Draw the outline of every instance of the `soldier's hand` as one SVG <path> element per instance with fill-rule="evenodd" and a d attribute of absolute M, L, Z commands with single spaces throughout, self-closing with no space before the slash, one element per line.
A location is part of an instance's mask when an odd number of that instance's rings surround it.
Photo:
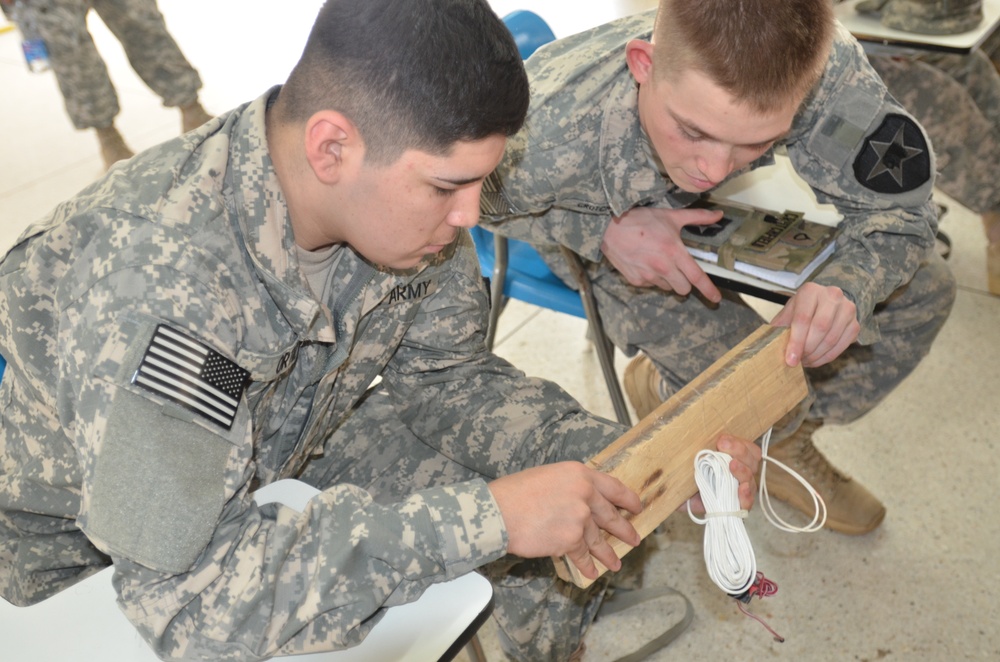
<path fill-rule="evenodd" d="M 761 448 L 754 442 L 728 435 L 721 435 L 717 442 L 717 450 L 726 453 L 732 457 L 728 467 L 739 483 L 738 496 L 741 508 L 747 510 L 752 509 L 757 489 L 755 475 L 758 471 L 761 459 Z M 691 511 L 699 515 L 704 514 L 705 509 L 699 492 L 691 500 Z M 687 508 L 683 503 L 679 510 L 683 510 Z"/>
<path fill-rule="evenodd" d="M 641 287 L 653 286 L 685 296 L 695 289 L 712 302 L 721 301 L 720 292 L 686 249 L 680 237 L 681 228 L 686 225 L 709 225 L 718 221 L 723 213 L 718 210 L 692 209 L 662 209 L 647 207 L 636 207 L 613 219 L 603 237 L 602 252 L 630 284 Z"/>
<path fill-rule="evenodd" d="M 844 295 L 840 288 L 812 283 L 805 283 L 795 294 L 772 321 L 775 326 L 791 326 L 791 333 L 785 355 L 786 364 L 792 367 L 800 363 L 805 367 L 817 367 L 832 361 L 857 339 L 861 327 L 856 317 L 856 305 Z"/>
<path fill-rule="evenodd" d="M 593 579 L 599 575 L 591 555 L 612 571 L 620 569 L 621 563 L 603 534 L 604 530 L 631 546 L 637 546 L 642 539 L 633 526 L 623 516 L 619 508 L 637 515 L 643 509 L 639 496 L 617 479 L 576 462 L 564 462 L 532 468 L 494 480 L 488 486 L 500 508 L 508 534 L 508 552 L 522 557 L 567 556 L 586 577 Z"/>

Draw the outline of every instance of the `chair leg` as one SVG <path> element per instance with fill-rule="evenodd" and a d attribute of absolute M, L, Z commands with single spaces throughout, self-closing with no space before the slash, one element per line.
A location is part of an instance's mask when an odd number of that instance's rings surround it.
<path fill-rule="evenodd" d="M 487 349 L 492 350 L 495 342 L 496 329 L 499 317 L 505 303 L 504 293 L 506 273 L 508 265 L 508 247 L 507 238 L 494 233 L 494 266 L 490 283 L 491 299 L 490 316 L 487 334 Z"/>
<path fill-rule="evenodd" d="M 582 302 L 591 332 L 594 338 L 601 367 L 618 421 L 624 425 L 631 425 L 632 423 L 614 366 L 614 347 L 603 328 L 592 286 L 580 258 L 565 246 L 561 248 L 578 284 Z"/>
<path fill-rule="evenodd" d="M 479 639 L 478 635 L 473 635 L 468 644 L 466 644 L 465 650 L 472 662 L 487 662 L 484 650 Z"/>

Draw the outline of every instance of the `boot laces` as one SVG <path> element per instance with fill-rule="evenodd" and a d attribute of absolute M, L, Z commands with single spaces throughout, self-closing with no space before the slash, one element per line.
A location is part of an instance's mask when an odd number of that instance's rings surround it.
<path fill-rule="evenodd" d="M 815 487 L 821 485 L 826 488 L 834 488 L 839 484 L 848 482 L 850 478 L 843 474 L 827 460 L 823 454 L 813 444 L 812 439 L 809 438 L 799 443 L 794 456 L 796 460 L 796 470 L 811 484 Z"/>

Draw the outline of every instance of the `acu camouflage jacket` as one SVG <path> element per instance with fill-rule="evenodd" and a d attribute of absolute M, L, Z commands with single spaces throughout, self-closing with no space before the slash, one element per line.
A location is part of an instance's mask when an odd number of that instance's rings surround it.
<path fill-rule="evenodd" d="M 527 377 L 485 349 L 486 296 L 470 237 L 464 232 L 449 253 L 407 274 L 381 272 L 344 247 L 332 274 L 329 301 L 317 301 L 300 272 L 285 203 L 268 154 L 264 129 L 267 95 L 193 132 L 146 152 L 117 168 L 28 230 L 0 264 L 0 353 L 9 361 L 0 389 L 0 594 L 17 605 L 37 602 L 113 562 L 121 607 L 161 657 L 238 661 L 350 645 L 365 636 L 380 608 L 414 600 L 427 585 L 457 576 L 505 554 L 507 532 L 484 480 L 549 461 L 587 458 L 621 433 L 619 427 L 592 417 L 555 385 Z M 274 505 L 256 507 L 251 489 L 298 473 L 380 374 L 400 417 L 417 435 L 485 478 L 426 490 L 386 507 L 353 485 L 329 485 L 302 515 Z M 206 393 L 187 403 L 161 374 L 175 353 L 202 370 L 187 378 Z"/>
<path fill-rule="evenodd" d="M 637 85 L 626 65 L 625 44 L 632 39 L 650 40 L 656 10 L 618 20 L 543 46 L 526 63 L 533 94 L 528 118 L 522 131 L 508 143 L 504 158 L 488 185 L 496 194 L 483 196 L 483 224 L 502 234 L 534 243 L 557 271 L 565 270 L 555 244 L 565 245 L 592 262 L 602 261 L 601 242 L 610 220 L 637 206 L 684 207 L 697 197 L 678 188 L 662 170 L 638 118 Z M 855 39 L 839 24 L 829 60 L 821 79 L 796 115 L 791 130 L 775 147 L 785 149 L 797 174 L 811 187 L 820 203 L 832 203 L 843 216 L 837 254 L 816 280 L 822 284 L 838 286 L 856 303 L 862 327 L 861 342 L 873 342 L 878 334 L 871 316 L 875 306 L 912 277 L 934 242 L 937 218 L 930 202 L 935 171 L 933 155 L 924 131 L 888 93 Z M 774 148 L 743 170 L 734 173 L 727 180 L 774 162 Z"/>

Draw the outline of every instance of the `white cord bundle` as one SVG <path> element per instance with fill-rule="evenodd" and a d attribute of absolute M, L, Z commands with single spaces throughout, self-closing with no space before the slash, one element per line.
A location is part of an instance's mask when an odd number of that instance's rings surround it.
<path fill-rule="evenodd" d="M 708 572 L 715 584 L 726 593 L 736 596 L 747 591 L 756 578 L 756 559 L 743 522 L 748 513 L 740 507 L 738 492 L 739 483 L 728 468 L 732 457 L 719 451 L 701 450 L 695 458 L 695 477 L 706 511 L 705 518 L 699 518 L 692 513 L 688 501 L 688 513 L 692 520 L 705 526 L 704 551 Z"/>
<path fill-rule="evenodd" d="M 727 453 L 703 449 L 696 456 L 694 465 L 696 482 L 706 511 L 705 518 L 699 518 L 692 514 L 688 500 L 688 513 L 692 520 L 705 526 L 704 552 L 708 573 L 715 584 L 726 593 L 736 598 L 740 611 L 761 623 L 780 642 L 785 641 L 763 619 L 747 611 L 742 604 L 755 595 L 762 597 L 773 594 L 777 589 L 777 585 L 757 573 L 755 556 L 743 521 L 748 513 L 740 507 L 738 492 L 739 484 L 728 467 L 732 459 Z M 771 430 L 767 430 L 761 441 L 762 459 L 759 494 L 762 508 L 768 521 L 777 528 L 787 532 L 813 532 L 822 528 L 826 520 L 826 506 L 819 494 L 806 480 L 783 463 L 768 456 L 768 452 Z M 769 463 L 774 463 L 789 473 L 804 486 L 813 498 L 815 513 L 813 520 L 803 528 L 786 523 L 773 509 L 766 486 L 766 470 Z"/>
<path fill-rule="evenodd" d="M 759 497 L 761 508 L 769 522 L 777 528 L 783 531 L 793 533 L 809 533 L 821 530 L 825 523 L 827 516 L 825 502 L 815 489 L 800 475 L 782 462 L 772 458 L 768 454 L 769 444 L 772 428 L 763 435 L 761 442 L 762 456 L 762 463 L 759 488 Z M 794 478 L 805 488 L 813 499 L 815 514 L 809 524 L 801 527 L 790 524 L 784 520 L 774 511 L 766 485 L 767 467 L 772 463 L 789 473 Z"/>

